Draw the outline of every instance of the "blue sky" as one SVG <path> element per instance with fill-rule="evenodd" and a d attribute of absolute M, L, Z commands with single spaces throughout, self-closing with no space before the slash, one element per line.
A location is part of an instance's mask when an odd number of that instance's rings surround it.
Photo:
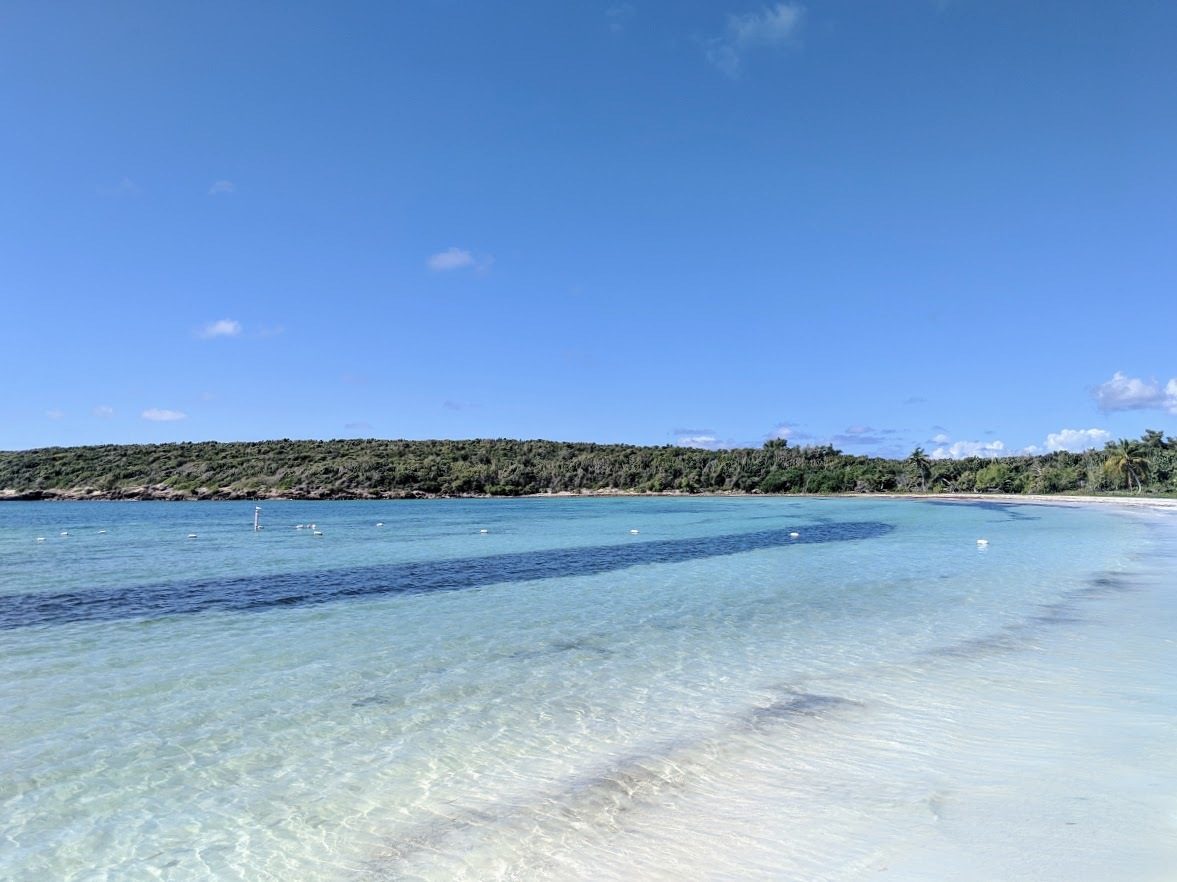
<path fill-rule="evenodd" d="M 956 0 L 785 2 L 420 3 L 6 3 L 0 13 L 0 302 L 4 306 L 0 449 L 115 442 L 363 437 L 416 438 L 514 437 L 652 444 L 757 445 L 774 436 L 862 453 L 905 454 L 918 444 L 943 456 L 1082 446 L 1156 427 L 1177 433 L 1177 3 Z"/>

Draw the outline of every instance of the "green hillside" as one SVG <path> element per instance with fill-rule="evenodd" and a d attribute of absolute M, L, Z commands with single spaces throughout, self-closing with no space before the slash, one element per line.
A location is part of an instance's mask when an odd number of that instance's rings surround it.
<path fill-rule="evenodd" d="M 513 495 L 570 492 L 727 492 L 750 493 L 937 492 L 1077 493 L 1124 492 L 1162 494 L 1177 493 L 1177 439 L 1150 430 L 1139 440 L 1110 442 L 1103 450 L 990 459 L 932 460 L 919 448 L 902 460 L 847 455 L 829 446 L 793 446 L 774 440 L 761 447 L 712 451 L 670 446 L 653 447 L 513 440 L 413 441 L 365 440 L 171 443 L 154 445 L 110 445 L 0 452 L 0 495 L 7 499 L 72 498 L 408 498 L 428 496 Z"/>

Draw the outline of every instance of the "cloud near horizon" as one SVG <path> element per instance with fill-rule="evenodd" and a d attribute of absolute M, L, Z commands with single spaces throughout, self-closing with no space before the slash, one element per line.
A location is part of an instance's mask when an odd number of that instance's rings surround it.
<path fill-rule="evenodd" d="M 203 339 L 211 339 L 221 337 L 230 337 L 239 336 L 242 332 L 242 326 L 238 321 L 229 319 L 222 319 L 205 325 L 198 333 L 198 336 Z"/>
<path fill-rule="evenodd" d="M 1105 430 L 1096 428 L 1084 429 L 1068 429 L 1064 428 L 1058 432 L 1049 434 L 1044 445 L 1048 451 L 1060 451 L 1081 452 L 1091 448 L 1103 446 L 1107 441 L 1111 440 L 1111 433 Z"/>
<path fill-rule="evenodd" d="M 813 437 L 809 434 L 798 431 L 799 425 L 787 422 L 781 422 L 776 425 L 766 438 L 766 440 L 792 440 L 809 439 Z"/>
<path fill-rule="evenodd" d="M 141 418 L 149 421 L 160 422 L 167 422 L 183 420 L 187 418 L 187 414 L 179 411 L 166 409 L 151 408 L 141 412 Z"/>
<path fill-rule="evenodd" d="M 683 435 L 676 438 L 675 442 L 675 446 L 681 447 L 712 450 L 716 450 L 721 448 L 727 446 L 714 435 L 708 434 L 701 434 L 697 435 Z"/>
<path fill-rule="evenodd" d="M 1100 410 L 1105 413 L 1117 411 L 1142 410 L 1165 410 L 1170 414 L 1177 415 L 1177 378 L 1172 378 L 1162 387 L 1156 379 L 1146 381 L 1139 378 L 1131 378 L 1117 370 L 1110 379 L 1092 389 L 1092 394 Z"/>
<path fill-rule="evenodd" d="M 793 41 L 803 22 L 806 7 L 799 3 L 780 2 L 758 11 L 729 15 L 722 35 L 705 42 L 705 53 L 707 60 L 725 75 L 733 79 L 738 78 L 742 72 L 745 54 L 754 49 L 775 47 L 788 44 Z"/>
<path fill-rule="evenodd" d="M 993 458 L 1007 454 L 1004 443 L 999 440 L 988 442 L 965 440 L 954 442 L 937 447 L 928 456 L 933 459 L 949 459 L 958 460 L 972 457 Z"/>

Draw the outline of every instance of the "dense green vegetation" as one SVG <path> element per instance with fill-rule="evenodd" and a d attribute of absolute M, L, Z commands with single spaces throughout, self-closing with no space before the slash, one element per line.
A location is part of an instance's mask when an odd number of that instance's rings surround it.
<path fill-rule="evenodd" d="M 1177 439 L 1151 429 L 1140 439 L 1111 442 L 1101 451 L 938 461 L 917 447 L 904 461 L 847 455 L 829 446 L 790 446 L 784 441 L 768 441 L 763 447 L 712 451 L 669 446 L 656 447 L 508 440 L 416 441 L 363 440 L 176 443 L 155 445 L 113 445 L 0 452 L 0 492 L 6 499 L 69 496 L 105 498 L 402 498 L 442 495 L 512 495 L 565 492 L 623 491 L 642 492 L 842 493 L 846 492 L 1177 493 Z"/>

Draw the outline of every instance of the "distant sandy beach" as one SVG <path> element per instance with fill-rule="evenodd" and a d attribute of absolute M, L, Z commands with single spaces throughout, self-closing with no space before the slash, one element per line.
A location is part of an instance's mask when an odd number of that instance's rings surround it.
<path fill-rule="evenodd" d="M 1150 497 L 1119 497 L 1063 495 L 986 494 L 973 494 L 955 493 L 953 494 L 862 494 L 862 498 L 879 498 L 946 500 L 972 502 L 980 501 L 1054 505 L 1086 505 L 1091 504 L 1129 507 L 1136 508 L 1140 507 L 1164 510 L 1177 510 L 1177 499 Z"/>

